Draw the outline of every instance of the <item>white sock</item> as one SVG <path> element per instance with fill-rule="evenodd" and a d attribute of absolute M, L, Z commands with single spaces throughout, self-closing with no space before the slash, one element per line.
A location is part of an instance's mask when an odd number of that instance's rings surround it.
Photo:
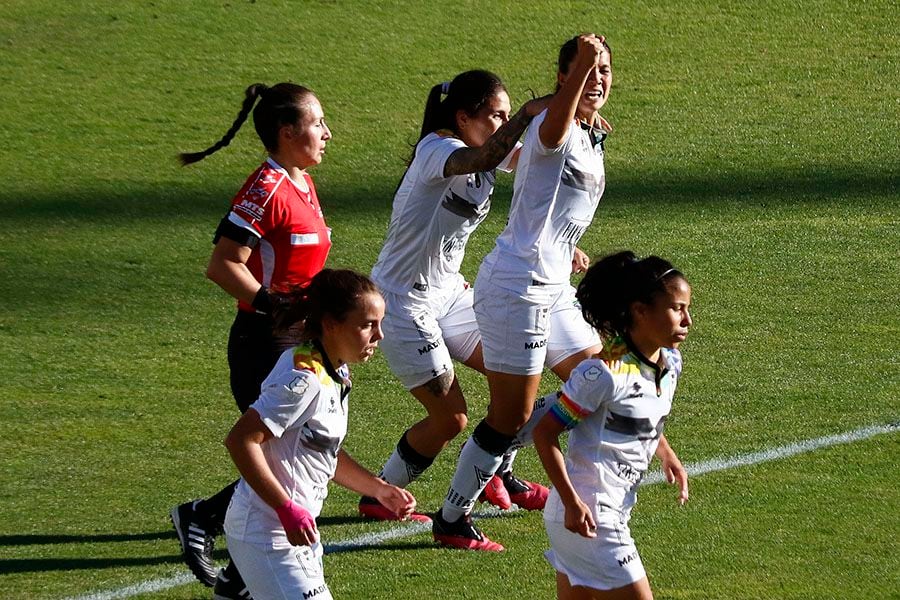
<path fill-rule="evenodd" d="M 470 437 L 465 444 L 460 454 L 456 470 L 442 508 L 442 515 L 445 520 L 451 522 L 456 521 L 465 514 L 470 513 L 476 500 L 501 463 L 503 456 L 496 456 L 485 451 Z"/>
<path fill-rule="evenodd" d="M 388 483 L 403 488 L 405 488 L 419 477 L 424 470 L 421 470 L 407 462 L 401 457 L 396 447 L 383 467 L 379 477 Z"/>

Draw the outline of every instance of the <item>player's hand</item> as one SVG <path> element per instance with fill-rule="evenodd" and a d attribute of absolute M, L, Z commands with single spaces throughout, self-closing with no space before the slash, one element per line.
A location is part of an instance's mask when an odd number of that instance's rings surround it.
<path fill-rule="evenodd" d="M 590 510 L 580 498 L 577 498 L 573 504 L 565 506 L 565 513 L 564 522 L 566 529 L 587 538 L 594 538 L 597 536 L 596 531 L 596 524 Z"/>
<path fill-rule="evenodd" d="M 576 64 L 583 68 L 589 68 L 599 64 L 600 57 L 605 48 L 603 44 L 605 37 L 592 34 L 584 34 L 579 36 L 575 60 Z"/>
<path fill-rule="evenodd" d="M 590 265 L 590 259 L 586 253 L 575 246 L 572 263 L 572 273 L 575 274 L 584 273 Z"/>
<path fill-rule="evenodd" d="M 666 479 L 669 483 L 678 485 L 679 489 L 678 501 L 680 505 L 684 505 L 688 500 L 689 496 L 688 487 L 688 475 L 685 468 L 675 454 L 672 452 L 661 458 L 661 465 L 662 471 Z"/>
<path fill-rule="evenodd" d="M 318 541 L 318 533 L 315 521 L 311 514 L 304 508 L 289 499 L 285 504 L 277 508 L 276 512 L 286 533 L 289 542 L 293 545 L 303 545 L 310 546 Z"/>
<path fill-rule="evenodd" d="M 286 291 L 267 290 L 269 307 L 268 314 L 272 317 L 273 327 L 273 338 L 279 350 L 294 346 L 302 342 L 305 320 L 297 314 L 298 304 L 303 301 L 306 291 L 299 287 Z"/>
<path fill-rule="evenodd" d="M 408 490 L 388 484 L 384 484 L 379 490 L 375 497 L 382 505 L 386 507 L 402 520 L 407 518 L 412 514 L 416 507 L 416 502 L 415 498 Z"/>

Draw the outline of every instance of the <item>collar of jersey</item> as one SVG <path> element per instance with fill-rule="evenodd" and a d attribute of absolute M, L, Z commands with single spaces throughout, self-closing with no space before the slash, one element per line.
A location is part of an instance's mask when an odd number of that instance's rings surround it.
<path fill-rule="evenodd" d="M 608 136 L 609 132 L 601 126 L 595 126 L 579 120 L 579 126 L 584 130 L 588 132 L 592 147 L 596 147 L 599 143 L 601 146 Z"/>
<path fill-rule="evenodd" d="M 347 376 L 341 374 L 334 367 L 331 361 L 320 342 L 317 338 L 310 341 L 312 346 L 321 356 L 321 361 L 328 375 L 335 381 L 344 383 L 346 385 Z"/>
<path fill-rule="evenodd" d="M 312 203 L 310 190 L 305 191 L 299 188 L 296 182 L 291 178 L 286 169 L 271 157 L 268 157 L 266 161 L 269 165 L 280 173 L 292 184 L 296 191 L 310 203 Z M 306 185 L 309 185 L 308 180 Z"/>
<path fill-rule="evenodd" d="M 629 336 L 622 336 L 622 340 L 628 348 L 630 354 L 636 357 L 641 364 L 641 365 L 651 369 L 655 380 L 658 383 L 667 372 L 668 374 L 668 362 L 662 350 L 660 351 L 660 355 L 665 365 L 666 366 L 661 368 L 658 364 L 651 361 L 639 351 L 633 343 Z"/>

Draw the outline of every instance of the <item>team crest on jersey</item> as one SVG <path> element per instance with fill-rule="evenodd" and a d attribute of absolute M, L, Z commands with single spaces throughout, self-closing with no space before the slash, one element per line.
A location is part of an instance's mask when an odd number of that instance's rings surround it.
<path fill-rule="evenodd" d="M 307 391 L 309 387 L 309 383 L 306 377 L 296 376 L 291 382 L 288 387 L 292 392 L 299 395 L 303 395 Z"/>
<path fill-rule="evenodd" d="M 602 375 L 602 371 L 599 367 L 593 366 L 585 371 L 583 375 L 584 379 L 591 381 L 595 381 L 599 379 Z"/>

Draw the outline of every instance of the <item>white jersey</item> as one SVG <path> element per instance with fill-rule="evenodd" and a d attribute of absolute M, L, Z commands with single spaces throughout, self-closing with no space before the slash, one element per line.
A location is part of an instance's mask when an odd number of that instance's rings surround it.
<path fill-rule="evenodd" d="M 519 291 L 533 281 L 543 284 L 563 284 L 569 281 L 575 246 L 591 222 L 605 187 L 605 174 L 601 141 L 574 121 L 570 125 L 564 142 L 557 148 L 545 148 L 539 137 L 539 130 L 547 115 L 546 110 L 533 120 L 527 131 L 519 158 L 508 224 L 499 237 L 493 250 L 484 260 L 482 267 L 492 282 L 511 291 Z"/>
<path fill-rule="evenodd" d="M 468 146 L 446 129 L 428 134 L 417 145 L 414 158 L 395 193 L 391 219 L 384 246 L 372 271 L 372 277 L 380 289 L 397 294 L 417 296 L 432 295 L 447 290 L 457 290 L 463 282 L 459 271 L 469 236 L 484 219 L 489 211 L 495 176 L 494 171 L 444 177 L 444 168 L 449 156 L 458 149 Z"/>
<path fill-rule="evenodd" d="M 681 356 L 679 350 L 663 349 L 662 354 L 666 367 L 662 369 L 645 361 L 621 342 L 614 343 L 603 351 L 604 359 L 593 358 L 583 361 L 572 372 L 551 412 L 570 431 L 566 459 L 566 468 L 573 486 L 585 503 L 597 514 L 603 511 L 616 511 L 627 518 L 636 500 L 636 489 L 647 470 L 663 433 L 664 423 L 670 411 L 678 377 L 681 371 Z M 553 507 L 559 508 L 558 495 L 554 493 Z"/>
<path fill-rule="evenodd" d="M 257 412 L 274 437 L 261 446 L 269 467 L 292 500 L 310 512 L 314 518 L 319 514 L 327 492 L 327 485 L 336 469 L 338 451 L 347 431 L 347 397 L 350 387 L 346 365 L 334 371 L 318 349 L 309 343 L 287 350 L 281 355 L 272 371 L 262 384 L 260 398 L 249 407 Z M 261 499 L 242 478 L 234 494 L 225 519 L 225 530 L 228 535 L 247 542 L 265 544 L 274 548 L 291 547 L 276 512 Z"/>

